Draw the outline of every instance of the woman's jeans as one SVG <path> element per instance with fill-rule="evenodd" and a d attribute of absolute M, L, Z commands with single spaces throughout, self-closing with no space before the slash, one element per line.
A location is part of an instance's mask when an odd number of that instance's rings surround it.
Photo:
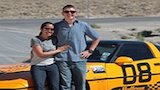
<path fill-rule="evenodd" d="M 44 87 L 45 89 L 46 82 L 47 80 L 48 90 L 59 90 L 59 72 L 58 68 L 56 64 L 52 64 L 50 65 L 44 66 L 40 66 L 32 65 L 31 68 L 31 74 L 34 82 L 35 90 L 45 90 Z"/>
<path fill-rule="evenodd" d="M 75 90 L 86 90 L 85 86 L 86 76 L 86 62 L 84 61 L 75 62 L 67 61 L 57 61 L 58 69 L 59 67 L 61 77 L 61 81 L 60 86 L 61 86 L 61 90 L 71 90 L 71 86 L 72 80 L 75 87 Z"/>

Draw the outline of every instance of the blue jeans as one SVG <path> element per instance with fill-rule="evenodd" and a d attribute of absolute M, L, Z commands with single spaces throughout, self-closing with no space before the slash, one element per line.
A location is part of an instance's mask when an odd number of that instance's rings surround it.
<path fill-rule="evenodd" d="M 73 80 L 74 87 L 75 85 L 75 90 L 86 90 L 85 86 L 86 76 L 86 62 L 84 61 L 75 62 L 67 61 L 57 61 L 57 64 L 60 71 L 61 80 L 60 87 L 61 85 L 61 90 L 71 90 L 71 83 Z"/>
<path fill-rule="evenodd" d="M 58 68 L 56 64 L 52 64 L 50 65 L 44 66 L 40 66 L 32 65 L 31 68 L 31 74 L 34 82 L 35 88 L 35 90 L 46 90 L 44 89 L 45 87 L 45 82 L 47 81 L 48 86 L 48 90 L 59 90 L 59 84 L 60 86 L 59 81 L 59 72 Z"/>

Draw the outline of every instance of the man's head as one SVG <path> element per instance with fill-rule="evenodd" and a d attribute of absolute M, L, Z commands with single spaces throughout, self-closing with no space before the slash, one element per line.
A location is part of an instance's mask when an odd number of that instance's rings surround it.
<path fill-rule="evenodd" d="M 70 21 L 71 20 L 75 20 L 75 18 L 77 15 L 75 7 L 72 5 L 67 5 L 63 7 L 62 12 L 63 17 L 64 15 L 65 20 Z"/>

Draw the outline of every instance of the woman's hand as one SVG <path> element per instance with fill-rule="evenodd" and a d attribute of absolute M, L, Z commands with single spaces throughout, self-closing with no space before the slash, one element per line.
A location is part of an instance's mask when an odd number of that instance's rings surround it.
<path fill-rule="evenodd" d="M 57 50 L 61 51 L 59 52 L 65 51 L 71 46 L 68 45 L 64 45 L 62 46 L 57 48 Z"/>

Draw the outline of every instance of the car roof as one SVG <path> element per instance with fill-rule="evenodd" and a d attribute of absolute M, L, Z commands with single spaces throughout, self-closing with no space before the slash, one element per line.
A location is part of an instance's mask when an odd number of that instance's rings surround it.
<path fill-rule="evenodd" d="M 133 41 L 129 40 L 101 40 L 99 44 L 138 44 L 142 43 L 140 44 L 144 43 L 146 43 L 142 41 L 138 41 L 134 40 L 136 41 L 131 40 Z M 91 44 L 91 41 L 87 41 L 88 44 Z"/>

